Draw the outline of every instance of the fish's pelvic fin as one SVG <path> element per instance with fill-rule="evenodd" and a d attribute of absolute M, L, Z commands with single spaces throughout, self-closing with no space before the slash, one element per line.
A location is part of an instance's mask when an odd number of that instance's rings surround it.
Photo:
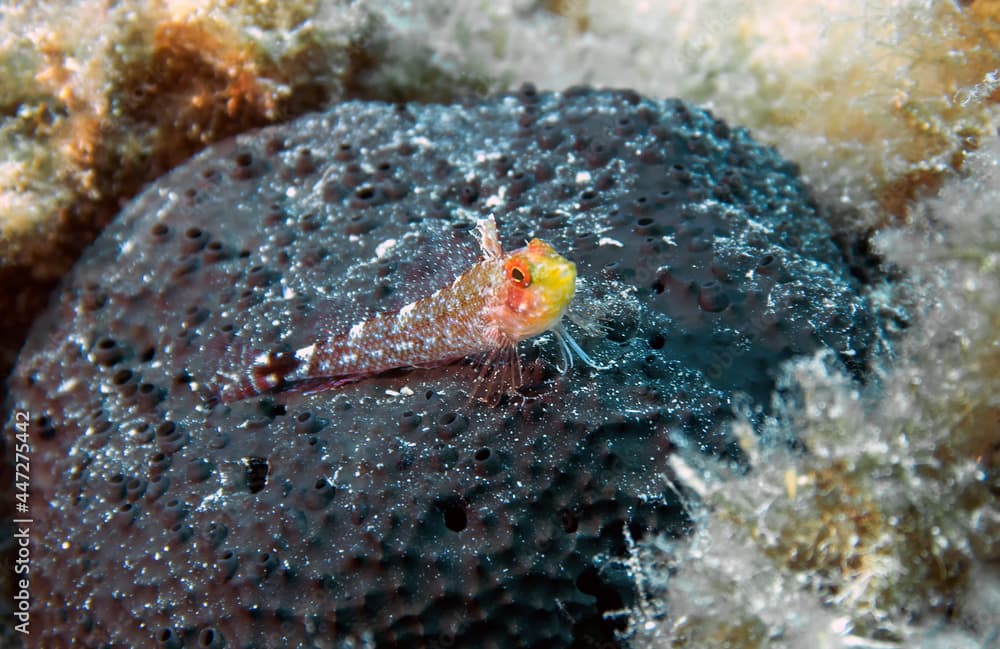
<path fill-rule="evenodd" d="M 587 366 L 599 370 L 606 370 L 611 368 L 611 365 L 602 365 L 598 363 L 583 350 L 562 324 L 555 326 L 552 330 L 559 343 L 562 356 L 562 362 L 559 370 L 562 374 L 574 366 L 574 354 L 580 358 Z"/>

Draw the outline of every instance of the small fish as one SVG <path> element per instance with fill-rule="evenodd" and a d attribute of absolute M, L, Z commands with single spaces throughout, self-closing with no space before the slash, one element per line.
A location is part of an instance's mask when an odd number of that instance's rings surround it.
<path fill-rule="evenodd" d="M 499 388 L 521 386 L 521 370 L 517 345 L 522 341 L 552 330 L 559 343 L 563 361 L 559 371 L 572 368 L 574 352 L 589 366 L 606 370 L 587 355 L 564 328 L 562 321 L 576 292 L 576 265 L 557 253 L 551 245 L 536 238 L 515 251 L 503 252 L 493 217 L 478 220 L 476 231 L 482 257 L 449 285 L 404 307 L 357 322 L 346 331 L 290 351 L 258 354 L 246 370 L 223 378 L 218 400 L 230 402 L 277 390 L 302 390 L 310 393 L 333 388 L 396 368 L 409 367 L 431 367 L 478 355 L 483 363 L 472 394 L 473 399 L 486 387 L 485 400 L 495 402 L 501 397 Z"/>

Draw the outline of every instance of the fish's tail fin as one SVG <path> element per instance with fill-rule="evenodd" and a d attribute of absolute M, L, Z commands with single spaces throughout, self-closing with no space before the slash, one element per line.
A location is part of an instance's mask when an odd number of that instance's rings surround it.
<path fill-rule="evenodd" d="M 283 389 L 302 363 L 290 350 L 285 349 L 262 352 L 240 342 L 229 344 L 215 373 L 215 379 L 209 392 L 208 401 L 210 405 L 230 403 Z"/>

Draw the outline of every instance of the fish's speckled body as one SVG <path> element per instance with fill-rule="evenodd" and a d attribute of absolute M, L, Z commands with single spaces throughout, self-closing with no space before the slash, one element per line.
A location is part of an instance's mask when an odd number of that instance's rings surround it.
<path fill-rule="evenodd" d="M 517 343 L 552 329 L 560 343 L 565 368 L 572 366 L 572 353 L 576 353 L 590 366 L 599 368 L 563 329 L 561 321 L 574 296 L 576 287 L 576 267 L 545 242 L 535 238 L 525 246 L 505 254 L 501 246 L 493 218 L 478 221 L 477 232 L 483 257 L 449 285 L 396 311 L 385 312 L 354 324 L 348 330 L 289 352 L 256 355 L 248 371 L 231 375 L 220 374 L 223 386 L 219 395 L 222 401 L 233 401 L 275 390 L 298 389 L 313 392 L 339 386 L 395 368 L 436 366 L 477 354 L 484 354 L 483 366 L 472 394 L 494 401 L 506 387 L 519 387 L 521 377 Z"/>

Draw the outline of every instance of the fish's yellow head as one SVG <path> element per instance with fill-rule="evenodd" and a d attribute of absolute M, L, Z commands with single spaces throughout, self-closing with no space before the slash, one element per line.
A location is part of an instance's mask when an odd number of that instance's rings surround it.
<path fill-rule="evenodd" d="M 574 297 L 576 281 L 576 265 L 557 253 L 550 245 L 536 238 L 523 247 L 508 254 L 504 257 L 503 282 L 500 293 L 501 301 L 497 315 L 498 324 L 505 334 L 515 342 L 538 335 L 554 327 L 560 320 Z"/>

